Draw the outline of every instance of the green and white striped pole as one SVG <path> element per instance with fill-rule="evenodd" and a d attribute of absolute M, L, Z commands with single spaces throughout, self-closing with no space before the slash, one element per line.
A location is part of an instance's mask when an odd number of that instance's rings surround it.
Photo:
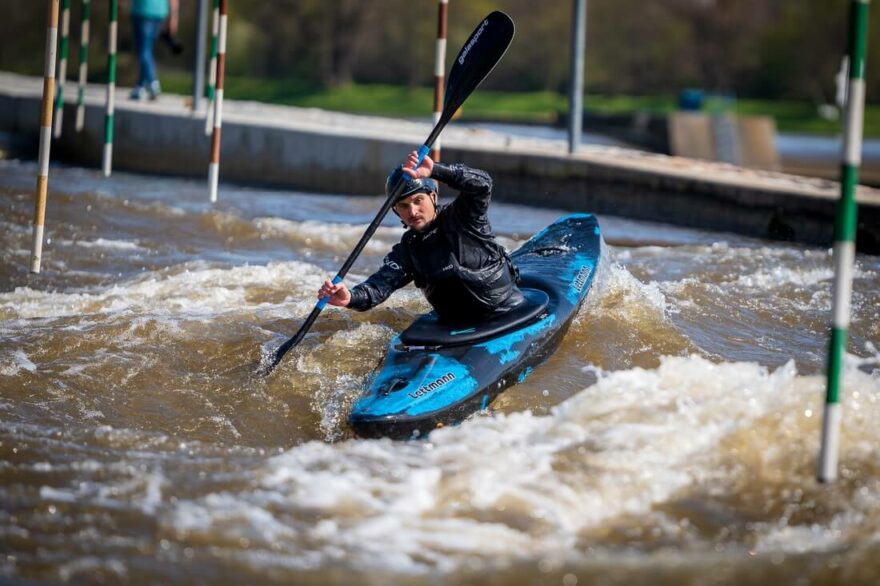
<path fill-rule="evenodd" d="M 48 178 L 52 128 L 53 98 L 55 91 L 55 78 L 56 52 L 59 12 L 59 0 L 48 0 L 47 13 L 47 30 L 45 50 L 44 77 L 40 125 L 39 152 L 38 158 L 39 164 L 35 195 L 35 210 L 33 224 L 33 233 L 31 265 L 30 272 L 35 273 L 40 273 L 46 206 L 48 191 Z"/>
<path fill-rule="evenodd" d="M 105 138 L 103 154 L 103 173 L 105 177 L 110 177 L 112 169 L 113 134 L 114 124 L 117 45 L 118 0 L 110 0 L 110 14 L 108 36 L 108 77 L 106 99 L 105 130 Z"/>
<path fill-rule="evenodd" d="M 219 19 L 219 0 L 213 0 L 212 19 L 212 34 L 210 46 L 210 59 L 208 75 L 208 84 L 206 90 L 207 105 L 206 114 L 205 135 L 211 135 L 213 126 L 213 104 L 215 97 L 217 73 L 216 66 L 218 51 Z"/>
<path fill-rule="evenodd" d="M 55 105 L 54 134 L 54 138 L 60 138 L 62 130 L 64 98 L 64 89 L 66 78 L 69 40 L 70 0 L 62 0 L 61 7 L 61 35 L 58 53 L 59 57 L 56 98 Z"/>
<path fill-rule="evenodd" d="M 87 81 L 88 59 L 88 51 L 90 27 L 90 0 L 82 0 L 81 25 L 80 43 L 79 56 L 79 72 L 76 117 L 76 129 L 79 133 L 84 127 L 84 120 L 85 106 L 84 102 L 85 88 Z"/>
<path fill-rule="evenodd" d="M 445 84 L 445 59 L 447 42 L 448 18 L 448 0 L 438 0 L 438 23 L 435 56 L 435 78 L 433 120 L 435 125 L 439 122 L 443 107 Z M 430 153 L 431 158 L 436 162 L 440 160 L 441 152 L 440 138 L 438 136 Z"/>
<path fill-rule="evenodd" d="M 841 414 L 840 395 L 850 316 L 853 270 L 855 258 L 855 244 L 857 209 L 855 198 L 861 157 L 865 88 L 864 76 L 868 26 L 868 0 L 851 0 L 848 42 L 848 53 L 850 68 L 846 108 L 843 154 L 841 169 L 841 197 L 838 203 L 834 229 L 833 257 L 835 268 L 835 275 L 833 291 L 833 320 L 830 341 L 827 374 L 827 386 L 818 470 L 818 481 L 830 482 L 836 479 L 837 475 Z"/>

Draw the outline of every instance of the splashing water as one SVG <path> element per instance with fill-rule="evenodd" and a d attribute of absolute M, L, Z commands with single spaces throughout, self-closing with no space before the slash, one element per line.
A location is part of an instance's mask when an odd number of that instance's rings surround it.
<path fill-rule="evenodd" d="M 852 329 L 846 367 L 840 481 L 829 487 L 814 482 L 824 390 L 824 360 L 831 301 L 831 265 L 829 252 L 599 217 L 608 245 L 588 300 L 554 356 L 480 414 L 418 442 L 355 439 L 344 423 L 351 404 L 381 361 L 390 338 L 428 308 L 418 291 L 409 287 L 368 313 L 327 308 L 300 346 L 267 379 L 253 374 L 261 359 L 296 331 L 313 306 L 319 282 L 336 272 L 381 200 L 229 188 L 216 208 L 206 203 L 201 183 L 118 174 L 106 182 L 87 170 L 54 167 L 42 275 L 27 274 L 33 164 L 0 161 L 0 521 L 0 575 L 14 582 L 189 583 L 195 575 L 215 583 L 708 584 L 737 583 L 872 584 L 880 581 L 880 476 L 876 457 L 880 411 L 880 260 L 859 255 L 854 280 Z M 563 213 L 494 203 L 491 221 L 510 249 Z M 390 218 L 371 242 L 347 281 L 355 283 L 373 270 L 402 232 Z"/>

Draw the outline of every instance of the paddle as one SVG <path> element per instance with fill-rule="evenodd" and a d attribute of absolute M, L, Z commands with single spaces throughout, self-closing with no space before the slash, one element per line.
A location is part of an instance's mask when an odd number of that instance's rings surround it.
<path fill-rule="evenodd" d="M 448 75 L 443 110 L 439 120 L 418 152 L 417 168 L 447 123 L 468 97 L 490 73 L 503 56 L 513 38 L 514 25 L 510 17 L 496 10 L 482 20 L 459 52 Z M 405 182 L 400 179 L 356 246 L 332 281 L 336 285 L 341 282 L 404 188 Z M 277 348 L 270 360 L 262 367 L 262 373 L 267 376 L 281 360 L 285 354 L 302 340 L 328 302 L 330 297 L 323 297 L 317 304 L 295 335 Z"/>

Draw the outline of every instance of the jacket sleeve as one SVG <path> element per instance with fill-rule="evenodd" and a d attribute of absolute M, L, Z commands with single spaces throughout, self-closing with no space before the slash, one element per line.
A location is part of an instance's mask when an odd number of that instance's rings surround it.
<path fill-rule="evenodd" d="M 402 243 L 397 243 L 383 260 L 382 267 L 366 280 L 350 290 L 351 298 L 348 308 L 359 311 L 364 311 L 372 308 L 382 303 L 396 290 L 403 287 L 413 280 L 407 254 Z"/>
<path fill-rule="evenodd" d="M 459 220 L 466 223 L 473 222 L 481 224 L 487 222 L 487 214 L 491 196 L 492 184 L 491 177 L 484 171 L 468 167 L 462 164 L 446 165 L 435 163 L 432 174 L 433 178 L 446 184 L 461 192 L 452 205 Z"/>

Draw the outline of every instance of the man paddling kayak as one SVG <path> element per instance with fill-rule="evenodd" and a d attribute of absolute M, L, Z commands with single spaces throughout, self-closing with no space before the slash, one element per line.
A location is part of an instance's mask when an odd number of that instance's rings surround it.
<path fill-rule="evenodd" d="M 448 323 L 460 323 L 487 320 L 520 305 L 525 300 L 516 285 L 518 273 L 506 251 L 496 240 L 487 216 L 493 182 L 486 172 L 460 164 L 446 165 L 435 163 L 427 156 L 416 169 L 418 154 L 414 152 L 388 177 L 385 193 L 390 195 L 401 176 L 406 185 L 392 208 L 408 230 L 385 258 L 382 267 L 365 281 L 349 290 L 344 283 L 335 284 L 327 279 L 318 292 L 318 298 L 328 297 L 331 305 L 364 311 L 382 303 L 396 290 L 414 281 L 442 320 Z M 461 192 L 453 203 L 437 208 L 438 180 Z"/>

